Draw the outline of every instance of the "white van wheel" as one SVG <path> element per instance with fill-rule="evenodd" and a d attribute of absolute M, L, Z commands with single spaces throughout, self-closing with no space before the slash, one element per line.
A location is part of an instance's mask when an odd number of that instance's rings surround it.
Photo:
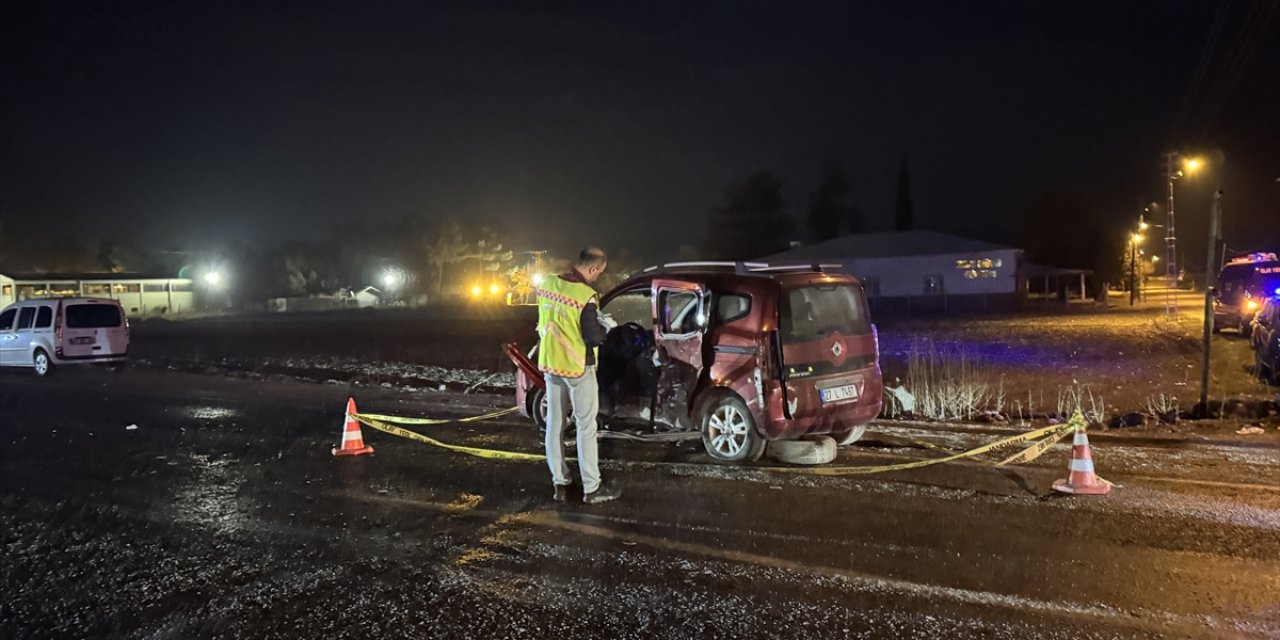
<path fill-rule="evenodd" d="M 831 433 L 831 437 L 835 439 L 837 446 L 846 446 L 858 442 L 864 435 L 866 431 L 866 425 L 859 425 L 847 431 L 836 433 Z"/>
<path fill-rule="evenodd" d="M 804 465 L 817 465 L 830 463 L 836 456 L 836 441 L 829 436 L 821 435 L 819 436 L 810 436 L 800 440 L 781 441 L 770 441 L 768 448 L 768 455 L 773 459 L 787 464 Z"/>
<path fill-rule="evenodd" d="M 33 357 L 33 367 L 36 374 L 41 377 L 46 377 L 52 373 L 53 366 L 50 358 L 44 350 L 39 348 L 35 350 Z"/>

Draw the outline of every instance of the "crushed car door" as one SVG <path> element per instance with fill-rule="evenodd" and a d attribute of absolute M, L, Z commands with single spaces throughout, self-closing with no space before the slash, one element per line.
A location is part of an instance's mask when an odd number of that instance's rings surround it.
<path fill-rule="evenodd" d="M 693 428 L 689 414 L 689 402 L 703 369 L 703 336 L 707 323 L 706 291 L 701 285 L 688 281 L 656 279 L 652 282 L 652 292 L 655 345 L 655 363 L 660 369 L 657 390 L 651 408 L 651 422 L 683 430 Z"/>

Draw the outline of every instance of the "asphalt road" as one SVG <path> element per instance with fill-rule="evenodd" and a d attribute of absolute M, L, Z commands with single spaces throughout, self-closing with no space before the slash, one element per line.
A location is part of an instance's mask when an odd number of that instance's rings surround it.
<path fill-rule="evenodd" d="M 480 460 L 365 429 L 376 455 L 350 459 L 332 458 L 348 388 L 301 383 L 239 381 L 201 375 L 65 371 L 45 382 L 26 372 L 0 371 L 0 637 L 7 638 L 453 638 L 942 638 L 1280 637 L 1280 441 L 1274 431 L 1250 438 L 1151 433 L 1093 436 L 1098 471 L 1120 486 L 1107 498 L 1052 495 L 1050 484 L 1065 473 L 1069 447 L 1061 444 L 1031 465 L 1001 471 L 975 461 L 883 475 L 831 478 L 713 465 L 694 447 L 605 442 L 606 478 L 625 491 L 618 502 L 592 506 L 551 502 L 547 471 L 538 463 Z M 937 456 L 903 438 L 959 449 L 997 436 L 928 426 L 888 425 L 840 455 L 842 464 L 868 464 Z M 502 406 L 504 397 L 360 391 L 361 411 L 459 417 Z M 448 442 L 536 451 L 536 437 L 524 420 L 513 417 L 489 423 L 422 428 Z"/>

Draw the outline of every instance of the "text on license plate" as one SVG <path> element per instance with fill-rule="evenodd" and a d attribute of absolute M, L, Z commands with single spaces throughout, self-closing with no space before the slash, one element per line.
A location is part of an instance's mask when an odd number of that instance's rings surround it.
<path fill-rule="evenodd" d="M 855 399 L 859 396 L 854 384 L 843 385 L 819 390 L 821 403 L 827 403 Z"/>
<path fill-rule="evenodd" d="M 71 344 L 78 345 L 88 345 L 94 343 L 94 338 L 90 337 L 77 337 L 70 340 Z"/>

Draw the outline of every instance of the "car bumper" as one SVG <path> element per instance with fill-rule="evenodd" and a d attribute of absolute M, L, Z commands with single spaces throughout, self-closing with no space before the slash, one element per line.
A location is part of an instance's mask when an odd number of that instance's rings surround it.
<path fill-rule="evenodd" d="M 850 373 L 861 378 L 862 391 L 857 400 L 825 406 L 820 410 L 794 417 L 788 417 L 780 385 L 770 390 L 766 418 L 762 423 L 762 434 L 769 440 L 794 440 L 805 436 L 843 433 L 872 421 L 879 415 L 883 402 L 883 382 L 879 364 Z"/>

